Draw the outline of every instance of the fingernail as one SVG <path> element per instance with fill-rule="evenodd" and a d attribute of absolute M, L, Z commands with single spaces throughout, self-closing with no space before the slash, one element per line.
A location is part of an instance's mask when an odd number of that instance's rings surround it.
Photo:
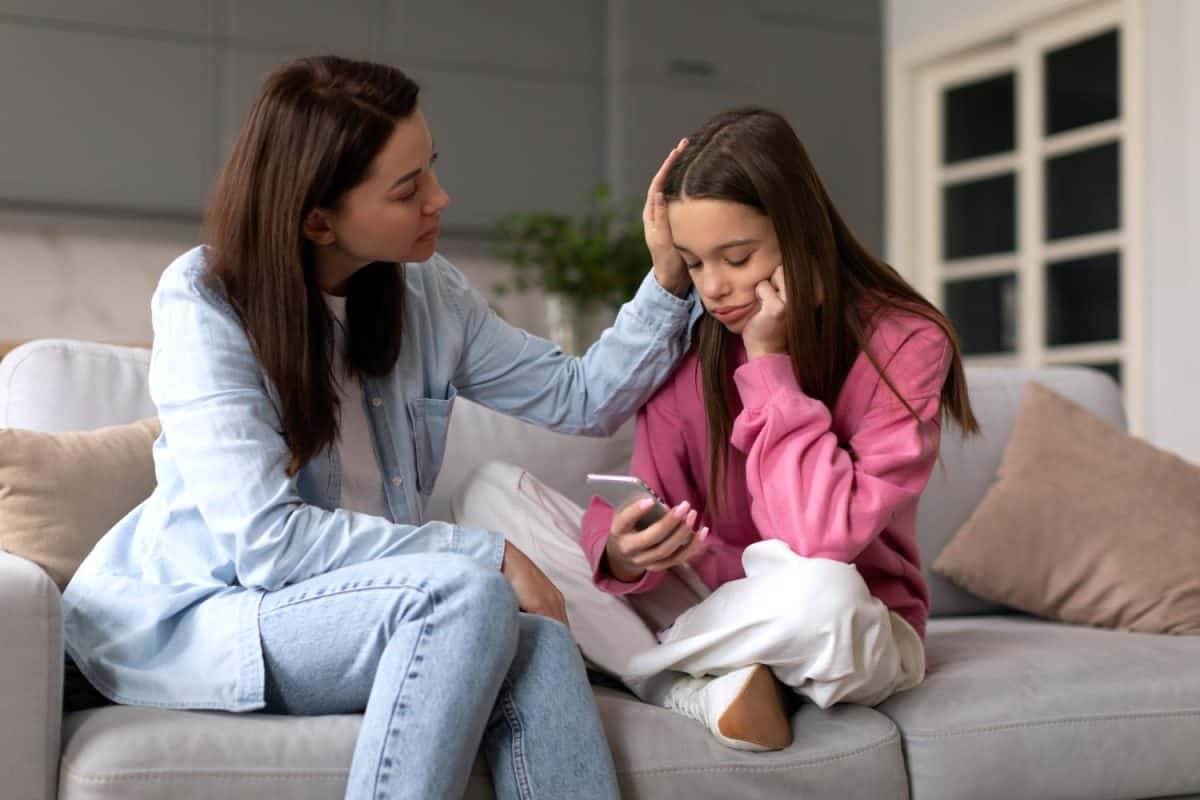
<path fill-rule="evenodd" d="M 697 515 L 697 511 L 693 509 L 687 516 L 686 521 L 687 525 L 689 528 L 693 527 L 696 520 Z"/>
<path fill-rule="evenodd" d="M 676 516 L 682 520 L 685 516 L 690 506 L 689 502 L 685 500 L 678 505 L 674 510 Z"/>
<path fill-rule="evenodd" d="M 644 511 L 648 510 L 654 506 L 654 500 L 651 498 L 646 498 L 639 502 L 639 509 Z"/>
<path fill-rule="evenodd" d="M 708 537 L 710 530 L 708 526 L 704 526 L 699 533 L 701 540 L 705 540 Z"/>
<path fill-rule="evenodd" d="M 664 193 L 660 192 L 656 192 L 654 200 L 657 204 L 661 204 L 665 202 Z"/>

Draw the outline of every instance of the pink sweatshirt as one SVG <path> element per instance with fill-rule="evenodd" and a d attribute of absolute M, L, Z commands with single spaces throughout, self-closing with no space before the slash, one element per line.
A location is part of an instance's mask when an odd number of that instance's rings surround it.
<path fill-rule="evenodd" d="M 631 469 L 672 506 L 686 499 L 700 512 L 697 527 L 711 526 L 707 547 L 689 563 L 710 588 L 744 576 L 740 554 L 750 544 L 765 539 L 782 539 L 799 555 L 854 563 L 874 596 L 908 621 L 923 638 L 930 596 L 921 572 L 915 525 L 917 503 L 935 463 L 940 441 L 940 393 L 952 359 L 948 340 L 937 325 L 910 313 L 888 312 L 876 326 L 866 345 L 921 419 L 915 419 L 882 380 L 864 352 L 859 354 L 832 409 L 806 395 L 794 376 L 787 355 L 768 355 L 748 362 L 740 338 L 735 339 L 734 359 L 737 396 L 730 399 L 734 422 L 726 482 L 729 492 L 715 517 L 708 509 L 707 484 L 710 464 L 699 360 L 694 349 L 639 414 Z M 601 564 L 614 510 L 602 499 L 594 496 L 584 518 L 581 544 L 591 564 L 596 585 L 607 593 L 622 594 L 649 591 L 662 580 L 662 573 L 648 573 L 637 583 L 618 582 Z"/>

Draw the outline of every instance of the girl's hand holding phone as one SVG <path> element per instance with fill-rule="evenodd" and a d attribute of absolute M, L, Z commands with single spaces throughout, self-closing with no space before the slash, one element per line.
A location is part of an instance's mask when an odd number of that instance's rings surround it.
<path fill-rule="evenodd" d="M 694 528 L 698 514 L 687 501 L 681 503 L 656 522 L 638 531 L 636 526 L 639 519 L 654 506 L 655 501 L 651 498 L 630 502 L 615 513 L 606 546 L 606 557 L 610 573 L 618 580 L 629 583 L 638 581 L 647 571 L 659 572 L 684 563 L 703 550 L 709 531 L 707 526 L 697 532 Z"/>

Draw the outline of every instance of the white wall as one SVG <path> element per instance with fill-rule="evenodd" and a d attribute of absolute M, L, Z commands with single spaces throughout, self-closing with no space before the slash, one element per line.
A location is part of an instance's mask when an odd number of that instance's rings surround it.
<path fill-rule="evenodd" d="M 1200 4 L 1192 0 L 1153 0 L 1147 4 L 1147 107 L 1145 243 L 1146 247 L 1146 389 L 1147 429 L 1150 439 L 1194 462 L 1200 463 L 1200 331 L 1196 308 L 1200 295 L 1200 53 Z"/>
<path fill-rule="evenodd" d="M 1146 112 L 1144 182 L 1145 258 L 1145 346 L 1144 427 L 1149 441 L 1200 464 L 1200 363 L 1195 306 L 1200 294 L 1200 145 L 1200 59 L 1195 48 L 1200 39 L 1200 3 L 1193 0 L 1139 0 L 1143 2 L 1146 64 L 1144 104 Z M 884 0 L 884 53 L 916 47 L 997 11 L 997 4 L 983 0 Z M 1045 6 L 1044 0 L 1021 0 L 1002 8 Z"/>
<path fill-rule="evenodd" d="M 994 0 L 883 0 L 884 48 L 900 49 L 955 26 L 960 25 L 992 10 L 998 5 Z M 1010 0 L 1011 5 L 1022 5 L 1026 0 Z"/>
<path fill-rule="evenodd" d="M 130 344 L 150 343 L 149 300 L 161 272 L 176 257 L 199 239 L 194 225 L 38 217 L 11 213 L 0 216 L 0 340 L 15 341 L 46 337 L 65 337 Z"/>
<path fill-rule="evenodd" d="M 199 226 L 175 223 L 34 216 L 9 212 L 0 214 L 0 341 L 22 341 L 35 338 L 71 338 L 147 346 L 152 341 L 149 302 L 162 270 L 176 257 L 200 242 Z M 491 298 L 491 286 L 508 277 L 509 268 L 492 257 L 491 244 L 454 238 L 443 240 L 439 247 L 507 320 L 536 334 L 546 335 L 541 293 Z"/>

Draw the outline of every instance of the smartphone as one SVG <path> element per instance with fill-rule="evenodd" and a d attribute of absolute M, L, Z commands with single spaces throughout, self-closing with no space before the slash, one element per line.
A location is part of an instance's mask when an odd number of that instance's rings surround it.
<path fill-rule="evenodd" d="M 666 515 L 670 510 L 667 504 L 643 481 L 635 476 L 606 474 L 587 474 L 587 482 L 593 486 L 598 494 L 608 501 L 616 511 L 631 502 L 649 496 L 656 504 L 634 523 L 637 530 L 643 530 Z M 692 592 L 699 602 L 710 595 L 711 591 L 691 566 L 687 564 L 680 564 L 670 569 Z"/>
<path fill-rule="evenodd" d="M 655 501 L 655 505 L 639 518 L 635 524 L 636 530 L 643 530 L 659 520 L 669 512 L 669 507 L 645 482 L 635 476 L 611 474 L 587 474 L 587 482 L 594 488 L 596 493 L 608 501 L 614 510 L 619 510 L 631 502 L 648 497 Z"/>

